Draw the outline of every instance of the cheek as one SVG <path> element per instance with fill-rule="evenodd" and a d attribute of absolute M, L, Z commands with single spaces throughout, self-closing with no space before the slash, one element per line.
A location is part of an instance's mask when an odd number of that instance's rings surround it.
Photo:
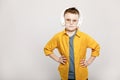
<path fill-rule="evenodd" d="M 68 24 L 70 22 L 66 21 L 65 20 L 65 24 Z"/>
<path fill-rule="evenodd" d="M 78 22 L 78 21 L 74 23 L 76 24 L 80 23 Z"/>

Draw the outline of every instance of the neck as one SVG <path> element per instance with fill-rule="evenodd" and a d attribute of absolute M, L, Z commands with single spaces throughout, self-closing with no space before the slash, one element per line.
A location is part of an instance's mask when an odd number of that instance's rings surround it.
<path fill-rule="evenodd" d="M 74 35 L 76 31 L 77 30 L 71 31 L 66 30 L 67 35 L 70 37 Z"/>

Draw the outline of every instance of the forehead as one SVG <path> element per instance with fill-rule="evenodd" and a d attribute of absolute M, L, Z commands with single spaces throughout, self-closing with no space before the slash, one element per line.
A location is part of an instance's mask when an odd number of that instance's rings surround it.
<path fill-rule="evenodd" d="M 77 14 L 70 13 L 66 13 L 64 16 L 64 18 L 77 19 L 79 18 L 79 15 Z"/>

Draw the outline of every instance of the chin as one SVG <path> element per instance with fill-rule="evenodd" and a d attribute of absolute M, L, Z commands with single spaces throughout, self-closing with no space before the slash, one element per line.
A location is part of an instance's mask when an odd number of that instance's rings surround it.
<path fill-rule="evenodd" d="M 66 28 L 68 29 L 65 30 L 72 32 L 77 30 L 77 28 L 71 29 Z"/>

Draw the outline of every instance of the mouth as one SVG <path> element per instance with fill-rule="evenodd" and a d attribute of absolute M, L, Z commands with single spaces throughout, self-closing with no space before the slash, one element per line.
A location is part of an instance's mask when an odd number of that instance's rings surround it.
<path fill-rule="evenodd" d="M 76 27 L 76 25 L 72 25 L 66 24 L 66 26 L 71 27 Z"/>

